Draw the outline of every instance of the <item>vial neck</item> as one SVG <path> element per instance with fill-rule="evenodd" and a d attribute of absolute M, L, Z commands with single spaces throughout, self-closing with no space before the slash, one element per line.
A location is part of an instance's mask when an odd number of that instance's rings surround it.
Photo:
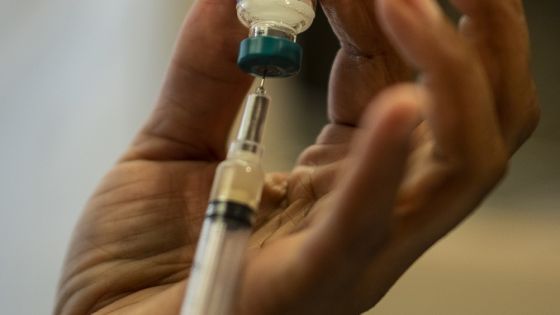
<path fill-rule="evenodd" d="M 284 38 L 289 40 L 295 42 L 297 37 L 297 32 L 292 28 L 286 25 L 276 22 L 259 22 L 252 25 L 250 29 L 250 37 L 266 36 L 270 36 Z"/>

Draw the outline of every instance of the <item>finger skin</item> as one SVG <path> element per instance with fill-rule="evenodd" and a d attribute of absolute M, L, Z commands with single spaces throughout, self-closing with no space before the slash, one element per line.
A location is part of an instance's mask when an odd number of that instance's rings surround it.
<path fill-rule="evenodd" d="M 333 206 L 336 210 L 327 216 L 319 234 L 332 246 L 344 251 L 349 243 L 365 244 L 364 253 L 371 253 L 373 248 L 386 238 L 387 228 L 391 226 L 391 215 L 397 190 L 401 181 L 408 156 L 411 133 L 420 121 L 420 111 L 418 94 L 414 85 L 403 85 L 390 88 L 382 93 L 371 105 L 369 110 L 362 119 L 361 128 L 352 142 L 350 152 L 337 177 L 337 195 L 333 197 Z M 368 245 L 365 240 L 373 242 Z"/>
<path fill-rule="evenodd" d="M 376 20 L 374 2 L 369 0 L 322 0 L 321 4 L 334 32 L 339 40 L 341 47 L 335 59 L 330 79 L 328 112 L 330 121 L 338 125 L 356 126 L 373 97 L 388 85 L 410 79 L 412 75 L 410 67 L 400 58 L 384 35 Z"/>
<path fill-rule="evenodd" d="M 486 175 L 473 173 L 473 170 L 487 171 L 484 165 L 488 163 L 488 168 L 493 168 L 493 159 L 488 157 L 499 156 L 501 161 L 504 150 L 495 110 L 493 96 L 488 79 L 478 57 L 464 39 L 452 26 L 435 1 L 401 0 L 390 1 L 380 0 L 377 4 L 382 25 L 390 38 L 404 56 L 421 71 L 423 82 L 432 100 L 427 112 L 427 119 L 436 140 L 438 154 L 457 166 L 466 170 L 467 175 Z"/>
<path fill-rule="evenodd" d="M 193 6 L 182 28 L 162 92 L 153 113 L 123 160 L 143 159 L 156 160 L 179 160 L 188 159 L 217 160 L 222 159 L 225 153 L 225 143 L 239 107 L 252 81 L 250 77 L 239 70 L 236 61 L 239 44 L 248 32 L 237 19 L 234 1 L 212 0 L 198 0 Z"/>
<path fill-rule="evenodd" d="M 530 68 L 530 55 L 529 34 L 522 1 L 516 0 L 489 1 L 483 0 L 454 0 L 455 7 L 464 14 L 460 24 L 461 30 L 465 37 L 477 51 L 485 67 L 494 91 L 501 129 L 511 153 L 515 152 L 532 133 L 538 124 L 540 113 L 537 98 L 536 88 Z"/>
<path fill-rule="evenodd" d="M 365 310 L 375 305 L 406 270 L 429 248 L 469 215 L 495 186 L 504 174 L 509 156 L 499 130 L 489 80 L 472 50 L 458 32 L 454 31 L 437 7 L 421 7 L 429 1 L 399 0 L 378 0 L 378 12 L 382 26 L 403 55 L 424 74 L 424 81 L 417 83 L 427 91 L 427 122 L 436 135 L 435 139 L 445 156 L 434 154 L 429 161 L 442 167 L 442 184 L 434 190 L 421 193 L 422 203 L 412 212 L 405 216 L 395 215 L 394 233 L 380 248 L 362 277 L 371 281 L 364 281 L 353 290 L 354 295 L 362 294 L 370 298 L 362 301 L 361 309 Z M 423 178 L 418 182 L 426 184 L 430 178 Z M 424 163 L 422 167 L 428 167 L 430 163 Z M 428 173 L 427 177 L 438 175 Z"/>
<path fill-rule="evenodd" d="M 309 267 L 306 273 L 307 282 L 322 283 L 321 287 L 313 290 L 324 292 L 334 288 L 351 287 L 357 280 L 372 257 L 390 236 L 392 227 L 392 212 L 398 188 L 405 170 L 407 161 L 411 134 L 420 121 L 420 112 L 416 88 L 410 85 L 404 85 L 391 88 L 383 93 L 373 102 L 362 120 L 361 130 L 352 142 L 349 158 L 343 162 L 346 166 L 340 167 L 334 195 L 324 205 L 329 209 L 322 212 L 312 233 L 304 246 L 305 259 L 303 263 Z M 332 283 L 325 283 L 324 278 L 329 278 Z M 351 310 L 354 304 L 348 306 Z"/>

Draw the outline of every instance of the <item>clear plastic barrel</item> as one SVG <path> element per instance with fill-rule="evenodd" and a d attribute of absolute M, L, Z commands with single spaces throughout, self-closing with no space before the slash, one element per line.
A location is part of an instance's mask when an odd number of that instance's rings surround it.
<path fill-rule="evenodd" d="M 232 309 L 238 292 L 239 278 L 245 256 L 246 248 L 251 232 L 250 227 L 234 222 L 226 222 L 221 217 L 215 220 L 206 219 L 199 243 L 192 273 L 188 283 L 187 292 L 187 297 L 180 315 L 225 315 L 233 313 Z"/>
<path fill-rule="evenodd" d="M 231 146 L 226 160 L 217 167 L 205 220 L 196 251 L 196 254 L 187 287 L 186 296 L 181 313 L 183 315 L 225 315 L 232 314 L 232 308 L 234 304 L 244 263 L 246 248 L 251 234 L 255 211 L 258 207 L 260 201 L 264 183 L 264 174 L 261 164 L 262 149 L 260 144 L 269 101 L 266 95 L 257 93 L 249 97 L 243 116 L 243 122 L 238 134 L 238 138 Z"/>
<path fill-rule="evenodd" d="M 256 154 L 249 152 L 238 151 L 229 154 L 228 160 L 221 163 L 217 169 L 211 193 L 211 200 L 230 201 L 247 205 L 252 209 L 257 209 L 260 202 L 261 194 L 264 184 L 264 172 L 259 162 L 260 157 Z"/>

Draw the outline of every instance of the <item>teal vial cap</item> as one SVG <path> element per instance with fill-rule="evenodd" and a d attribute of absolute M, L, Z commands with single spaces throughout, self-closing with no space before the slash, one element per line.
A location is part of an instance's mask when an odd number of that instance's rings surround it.
<path fill-rule="evenodd" d="M 303 51 L 300 45 L 288 39 L 271 36 L 258 36 L 245 39 L 241 42 L 238 60 L 239 67 L 245 72 L 256 76 L 279 77 L 287 77 L 295 75 L 300 71 Z"/>

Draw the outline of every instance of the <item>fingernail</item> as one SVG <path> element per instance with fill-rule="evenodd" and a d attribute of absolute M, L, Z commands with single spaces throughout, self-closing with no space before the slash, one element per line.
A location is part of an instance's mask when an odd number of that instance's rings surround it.
<path fill-rule="evenodd" d="M 442 14 L 439 4 L 437 4 L 435 0 L 406 0 L 404 1 L 424 18 L 424 19 L 433 21 L 439 19 Z"/>

